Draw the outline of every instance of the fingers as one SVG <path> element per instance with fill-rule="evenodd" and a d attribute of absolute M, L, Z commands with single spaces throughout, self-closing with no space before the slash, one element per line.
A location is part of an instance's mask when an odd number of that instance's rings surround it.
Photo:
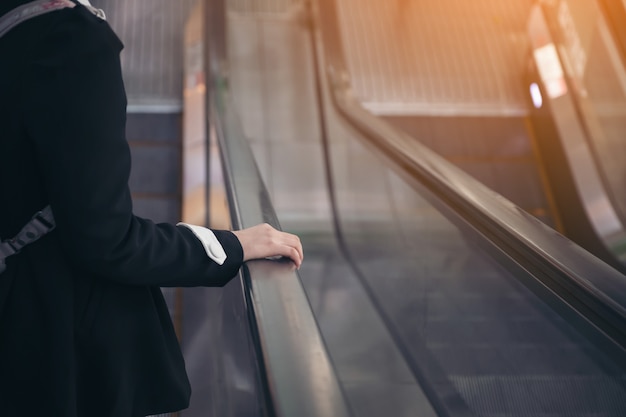
<path fill-rule="evenodd" d="M 282 254 L 281 255 L 289 258 L 295 263 L 297 268 L 299 269 L 302 263 L 303 259 L 302 250 L 301 245 L 300 248 L 292 246 L 283 246 L 284 250 Z"/>
<path fill-rule="evenodd" d="M 303 250 L 299 237 L 295 235 L 279 231 L 272 228 L 270 240 L 271 244 L 267 249 L 270 254 L 263 257 L 276 256 L 281 256 L 289 258 L 295 263 L 297 268 L 299 269 L 302 263 L 304 257 Z"/>
<path fill-rule="evenodd" d="M 253 227 L 233 232 L 238 238 L 244 251 L 244 261 L 255 259 L 281 256 L 290 258 L 296 265 L 299 268 L 304 258 L 302 245 L 298 236 L 277 230 L 267 224 L 262 224 Z"/>
<path fill-rule="evenodd" d="M 284 253 L 281 255 L 288 257 L 294 261 L 299 268 L 304 258 L 302 245 L 298 236 L 287 233 L 276 231 L 281 234 L 278 239 L 282 240 L 282 244 L 284 248 Z"/>

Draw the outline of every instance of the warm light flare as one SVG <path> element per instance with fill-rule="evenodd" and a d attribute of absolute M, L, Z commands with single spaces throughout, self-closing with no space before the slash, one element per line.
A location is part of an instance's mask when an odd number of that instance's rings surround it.
<path fill-rule="evenodd" d="M 543 101 L 543 100 L 540 89 L 537 83 L 532 83 L 529 88 L 531 97 L 534 107 L 538 109 L 542 107 Z"/>

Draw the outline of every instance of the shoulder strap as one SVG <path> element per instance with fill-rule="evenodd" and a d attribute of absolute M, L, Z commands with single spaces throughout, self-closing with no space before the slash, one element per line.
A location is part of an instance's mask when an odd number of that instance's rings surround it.
<path fill-rule="evenodd" d="M 12 10 L 0 17 L 0 38 L 16 26 L 29 19 L 49 12 L 66 8 L 73 8 L 78 4 L 70 0 L 36 0 L 22 5 Z M 82 5 L 95 15 L 103 20 L 106 20 L 106 16 L 103 10 L 93 7 L 88 0 L 76 0 Z"/>
<path fill-rule="evenodd" d="M 37 0 L 32 2 L 24 4 L 10 11 L 1 17 L 0 18 L 0 37 L 3 36 L 16 26 L 29 19 L 49 12 L 66 8 L 72 8 L 76 6 L 76 4 L 69 0 Z"/>
<path fill-rule="evenodd" d="M 36 213 L 32 218 L 20 231 L 14 238 L 4 241 L 0 241 L 0 274 L 5 270 L 5 259 L 20 252 L 26 246 L 36 241 L 53 230 L 56 226 L 51 207 L 47 206 L 41 211 Z"/>

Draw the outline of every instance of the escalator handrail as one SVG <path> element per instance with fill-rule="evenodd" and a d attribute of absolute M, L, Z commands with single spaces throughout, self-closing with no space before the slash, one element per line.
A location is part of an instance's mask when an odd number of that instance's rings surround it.
<path fill-rule="evenodd" d="M 608 23 L 614 39 L 620 51 L 620 58 L 626 67 L 626 27 L 623 23 L 626 19 L 626 7 L 622 1 L 618 0 L 598 0 L 598 3 Z"/>
<path fill-rule="evenodd" d="M 471 177 L 410 136 L 365 110 L 352 92 L 339 29 L 335 0 L 317 0 L 317 24 L 320 29 L 321 46 L 331 98 L 338 113 L 383 155 L 393 162 L 393 167 L 415 179 L 439 197 L 450 208 L 504 250 L 508 256 L 527 270 L 533 272 L 532 277 L 549 288 L 619 345 L 622 349 L 626 349 L 626 276 L 608 265 Z"/>
<path fill-rule="evenodd" d="M 347 417 L 351 414 L 299 276 L 292 262 L 271 260 L 254 260 L 246 263 L 242 270 L 242 284 L 253 341 L 259 363 L 265 402 L 264 416 L 282 416 L 323 417 L 328 416 Z M 227 62 L 225 45 L 215 43 L 225 39 L 224 33 L 211 33 L 207 31 L 205 37 L 211 45 L 207 54 L 210 58 L 205 65 L 205 72 L 210 74 L 208 88 L 209 125 L 214 129 L 221 155 L 222 166 L 233 229 L 241 229 L 265 222 L 280 230 L 280 225 L 242 126 L 234 111 L 228 85 L 227 71 L 222 71 Z M 217 4 L 218 9 L 207 7 L 205 25 L 215 31 L 225 31 L 225 10 L 223 0 L 212 0 L 209 4 Z"/>

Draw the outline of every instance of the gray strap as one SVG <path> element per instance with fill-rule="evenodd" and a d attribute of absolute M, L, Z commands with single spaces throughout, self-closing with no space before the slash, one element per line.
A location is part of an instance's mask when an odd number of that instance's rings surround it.
<path fill-rule="evenodd" d="M 55 222 L 51 207 L 47 206 L 42 210 L 36 213 L 32 218 L 20 231 L 14 238 L 0 242 L 0 274 L 5 270 L 5 259 L 20 252 L 26 246 L 36 241 L 53 230 L 55 227 Z"/>
<path fill-rule="evenodd" d="M 76 6 L 76 4 L 69 0 L 37 0 L 18 7 L 12 10 L 0 18 L 0 38 L 16 26 L 26 20 L 55 10 L 59 10 L 65 8 L 72 8 Z"/>
<path fill-rule="evenodd" d="M 74 8 L 77 4 L 70 0 L 36 0 L 22 5 L 12 10 L 0 17 L 0 38 L 19 24 L 29 19 L 49 12 L 66 8 Z M 103 10 L 95 8 L 87 0 L 77 0 L 92 13 L 103 20 L 107 20 Z"/>

